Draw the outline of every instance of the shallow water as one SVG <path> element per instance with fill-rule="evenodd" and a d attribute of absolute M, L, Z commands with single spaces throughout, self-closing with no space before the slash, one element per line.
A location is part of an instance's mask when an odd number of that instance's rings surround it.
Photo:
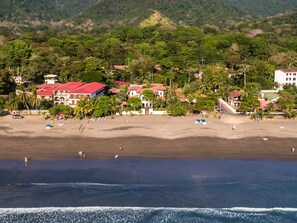
<path fill-rule="evenodd" d="M 209 160 L 130 160 L 115 159 L 98 161 L 82 160 L 31 161 L 29 167 L 24 167 L 22 161 L 0 161 L 0 219 L 4 222 L 136 222 L 297 222 L 297 210 L 291 208 L 297 207 L 297 162 L 275 161 Z M 249 209 L 237 209 L 233 207 L 249 207 Z M 270 209 L 278 206 L 284 209 Z M 61 207 L 56 209 L 47 207 Z M 19 209 L 6 209 L 8 208 L 21 208 Z"/>

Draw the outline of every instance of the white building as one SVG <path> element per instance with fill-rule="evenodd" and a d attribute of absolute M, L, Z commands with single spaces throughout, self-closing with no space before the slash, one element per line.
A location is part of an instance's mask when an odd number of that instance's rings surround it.
<path fill-rule="evenodd" d="M 56 84 L 58 82 L 57 75 L 51 74 L 47 75 L 44 76 L 45 82 L 45 84 Z"/>
<path fill-rule="evenodd" d="M 277 82 L 278 88 L 281 89 L 284 85 L 293 84 L 297 86 L 297 68 L 293 68 L 289 69 L 279 69 L 275 71 L 275 74 L 274 81 Z"/>
<path fill-rule="evenodd" d="M 131 98 L 138 98 L 140 99 L 142 104 L 141 108 L 144 109 L 144 110 L 146 114 L 149 113 L 149 114 L 154 111 L 153 108 L 152 101 L 149 100 L 144 98 L 143 92 L 146 90 L 151 90 L 154 94 L 155 98 L 159 98 L 163 100 L 165 100 L 165 95 L 167 90 L 165 86 L 162 85 L 164 84 L 153 84 L 149 87 L 147 87 L 144 85 L 137 85 L 131 84 L 128 88 L 128 97 Z"/>

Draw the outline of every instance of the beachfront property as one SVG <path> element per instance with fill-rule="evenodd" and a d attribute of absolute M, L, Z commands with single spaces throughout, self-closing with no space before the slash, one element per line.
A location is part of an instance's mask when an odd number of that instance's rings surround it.
<path fill-rule="evenodd" d="M 80 87 L 86 83 L 83 82 L 70 82 L 63 84 L 54 89 L 53 92 L 54 99 L 53 101 L 55 105 L 60 104 L 68 105 L 69 104 L 67 98 L 68 100 L 69 94 L 69 92 L 75 89 Z"/>
<path fill-rule="evenodd" d="M 93 83 L 85 84 L 79 87 L 69 91 L 67 97 L 67 104 L 71 106 L 75 106 L 80 99 L 80 98 L 85 97 L 89 99 L 94 98 L 95 98 L 105 95 L 106 85 L 98 82 L 91 82 Z"/>
<path fill-rule="evenodd" d="M 235 90 L 228 92 L 228 94 L 227 103 L 234 108 L 238 108 L 238 107 L 240 104 L 242 100 L 241 98 L 242 94 L 242 92 L 237 90 Z"/>
<path fill-rule="evenodd" d="M 279 90 L 280 89 L 281 90 L 284 85 L 292 84 L 297 86 L 297 68 L 290 68 L 288 69 L 281 69 L 275 70 L 275 73 L 274 80 L 277 84 Z"/>
<path fill-rule="evenodd" d="M 153 112 L 153 106 L 152 101 L 149 100 L 144 98 L 144 96 L 143 92 L 146 90 L 151 90 L 154 94 L 155 98 L 159 98 L 165 100 L 166 91 L 167 91 L 166 87 L 162 84 L 155 83 L 157 84 L 152 84 L 149 86 L 145 85 L 141 85 L 131 84 L 128 88 L 128 97 L 131 98 L 139 98 L 141 101 L 142 105 L 142 109 L 145 109 L 145 112 L 151 114 L 149 113 Z"/>
<path fill-rule="evenodd" d="M 39 95 L 39 98 L 46 100 L 52 101 L 54 100 L 53 93 L 56 88 L 62 84 L 57 83 L 55 84 L 42 84 L 37 86 L 37 92 L 36 90 L 38 97 Z"/>
<path fill-rule="evenodd" d="M 96 82 L 89 83 L 87 84 L 83 82 L 70 82 L 63 84 L 57 83 L 56 75 L 45 75 L 45 83 L 36 87 L 38 88 L 37 92 L 38 96 L 43 99 L 52 101 L 55 105 L 60 104 L 69 105 L 73 107 L 77 104 L 77 102 L 80 98 L 85 97 L 89 99 L 96 98 L 105 94 L 106 85 Z"/>

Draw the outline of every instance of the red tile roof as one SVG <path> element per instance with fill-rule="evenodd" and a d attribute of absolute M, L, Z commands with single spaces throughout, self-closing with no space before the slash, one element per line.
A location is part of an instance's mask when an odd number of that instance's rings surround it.
<path fill-rule="evenodd" d="M 69 91 L 69 93 L 80 94 L 91 94 L 105 87 L 106 87 L 106 85 L 101 83 L 95 82 L 91 82 L 93 83 L 86 84 L 74 89 Z"/>
<path fill-rule="evenodd" d="M 37 95 L 44 96 L 52 96 L 53 94 L 54 89 L 48 88 L 42 88 L 44 89 L 40 89 L 36 91 Z"/>
<path fill-rule="evenodd" d="M 241 92 L 236 90 L 232 90 L 234 91 L 231 91 L 228 93 L 230 97 L 234 97 L 233 98 L 241 96 Z"/>
<path fill-rule="evenodd" d="M 288 72 L 297 72 L 297 68 L 290 68 L 288 69 L 278 69 L 280 70 L 287 73 Z"/>
<path fill-rule="evenodd" d="M 118 87 L 126 85 L 129 86 L 130 84 L 130 82 L 119 81 L 115 81 L 115 86 Z"/>
<path fill-rule="evenodd" d="M 267 101 L 261 100 L 260 102 L 260 106 L 256 107 L 259 109 L 263 109 L 267 107 L 269 105 L 267 104 L 273 103 L 271 101 Z"/>
<path fill-rule="evenodd" d="M 44 96 L 51 96 L 53 95 L 53 91 L 62 84 L 43 84 L 36 87 L 39 89 L 35 92 L 37 92 L 37 95 Z"/>
<path fill-rule="evenodd" d="M 126 69 L 129 67 L 126 65 L 114 65 L 114 68 L 117 69 Z"/>
<path fill-rule="evenodd" d="M 55 89 L 55 91 L 69 91 L 77 88 L 85 84 L 84 82 L 67 82 L 69 83 L 62 84 Z"/>
<path fill-rule="evenodd" d="M 61 85 L 62 84 L 59 83 L 55 84 L 42 84 L 37 86 L 38 89 L 51 88 L 55 88 Z"/>

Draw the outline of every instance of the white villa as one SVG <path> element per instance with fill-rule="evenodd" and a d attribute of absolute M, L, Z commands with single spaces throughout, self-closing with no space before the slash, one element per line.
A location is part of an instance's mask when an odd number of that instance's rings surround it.
<path fill-rule="evenodd" d="M 280 88 L 281 90 L 284 85 L 293 84 L 297 86 L 297 68 L 293 68 L 289 69 L 279 69 L 275 71 L 275 74 L 274 81 L 277 82 L 278 86 L 279 90 Z"/>
<path fill-rule="evenodd" d="M 139 85 L 131 84 L 128 88 L 128 97 L 131 98 L 138 98 L 141 100 L 142 104 L 142 109 L 146 110 L 145 111 L 145 113 L 147 113 L 151 114 L 153 111 L 153 106 L 151 101 L 144 98 L 143 92 L 146 90 L 152 90 L 156 98 L 160 98 L 164 100 L 165 100 L 166 88 L 163 84 L 152 84 L 151 87 L 147 87 L 144 85 Z"/>

